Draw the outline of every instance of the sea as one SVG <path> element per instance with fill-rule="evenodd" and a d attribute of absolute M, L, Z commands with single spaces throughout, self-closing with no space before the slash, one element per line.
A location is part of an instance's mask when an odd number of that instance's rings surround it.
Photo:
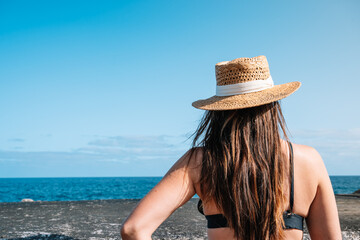
<path fill-rule="evenodd" d="M 146 195 L 161 179 L 161 177 L 76 177 L 72 178 L 0 178 L 0 202 L 19 202 L 25 199 L 31 199 L 35 201 L 67 201 L 90 200 L 115 199 L 140 199 Z M 336 194 L 348 194 L 352 193 L 360 188 L 360 176 L 330 176 L 335 195 Z"/>

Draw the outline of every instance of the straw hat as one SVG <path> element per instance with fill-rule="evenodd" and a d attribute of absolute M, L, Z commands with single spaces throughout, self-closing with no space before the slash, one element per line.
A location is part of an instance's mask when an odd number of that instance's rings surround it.
<path fill-rule="evenodd" d="M 273 81 L 271 77 L 267 60 L 265 56 L 257 56 L 259 57 L 247 58 L 238 58 L 231 61 L 220 62 L 215 65 L 216 75 L 216 95 L 207 99 L 199 100 L 192 103 L 195 108 L 206 110 L 229 110 L 253 107 L 270 103 L 284 98 L 295 92 L 300 87 L 301 83 L 297 81 L 278 85 L 274 85 Z"/>

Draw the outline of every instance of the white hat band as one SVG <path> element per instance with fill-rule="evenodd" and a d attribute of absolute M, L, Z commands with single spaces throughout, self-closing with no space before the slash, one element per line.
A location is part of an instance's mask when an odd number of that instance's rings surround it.
<path fill-rule="evenodd" d="M 233 84 L 228 85 L 216 86 L 216 95 L 219 96 L 228 96 L 242 94 L 260 91 L 270 88 L 274 86 L 274 83 L 271 77 L 271 76 L 265 80 L 257 80 L 239 83 Z"/>

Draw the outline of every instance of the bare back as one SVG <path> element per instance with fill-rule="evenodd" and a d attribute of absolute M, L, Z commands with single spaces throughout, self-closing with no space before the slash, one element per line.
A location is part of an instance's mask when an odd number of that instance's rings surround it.
<path fill-rule="evenodd" d="M 173 166 L 164 177 L 139 203 L 130 215 L 125 221 L 122 227 L 121 232 L 123 239 L 151 239 L 151 235 L 163 221 L 167 218 L 177 209 L 184 204 L 196 194 L 202 197 L 199 184 L 202 158 L 202 149 L 198 148 L 193 155 L 188 152 L 181 157 Z M 341 239 L 341 232 L 335 199 L 330 180 L 323 162 L 320 156 L 315 149 L 307 146 L 294 144 L 294 202 L 293 213 L 305 217 L 312 240 L 325 239 L 329 240 L 336 239 Z M 208 229 L 208 239 L 213 240 L 234 239 L 234 233 L 230 228 L 222 227 L 223 228 Z M 303 232 L 300 230 L 293 229 L 291 230 L 285 230 L 285 239 L 302 239 Z M 221 213 L 216 207 L 214 202 L 203 203 L 204 213 L 208 215 Z M 284 140 L 281 147 L 285 159 L 289 159 L 289 152 L 287 144 Z M 288 175 L 289 181 L 282 187 L 286 188 L 288 199 L 290 194 L 290 180 Z M 285 206 L 283 206 L 283 210 L 289 209 L 289 200 Z M 289 172 L 289 160 L 285 165 Z"/>
<path fill-rule="evenodd" d="M 312 239 L 341 239 L 341 233 L 335 199 L 329 178 L 323 162 L 316 150 L 308 146 L 303 145 L 293 144 L 294 154 L 294 203 L 293 212 L 305 218 Z M 284 211 L 289 209 L 290 189 L 290 174 L 289 151 L 288 144 L 282 140 L 282 151 L 284 155 L 284 159 L 287 159 L 285 166 L 287 174 L 287 184 L 283 187 L 286 189 L 287 197 L 286 206 L 282 207 Z M 208 236 L 210 240 L 225 239 L 233 239 L 233 231 L 229 228 L 217 228 L 213 229 L 208 229 Z M 202 198 L 199 182 L 201 167 L 196 167 L 192 175 L 193 177 L 194 187 L 197 194 Z M 303 231 L 296 229 L 289 229 L 285 231 L 285 239 L 302 239 Z M 209 202 L 203 205 L 205 215 L 217 214 L 221 213 L 216 207 L 214 202 Z M 197 154 L 196 162 L 201 163 L 202 153 Z M 195 165 L 201 166 L 199 163 Z"/>

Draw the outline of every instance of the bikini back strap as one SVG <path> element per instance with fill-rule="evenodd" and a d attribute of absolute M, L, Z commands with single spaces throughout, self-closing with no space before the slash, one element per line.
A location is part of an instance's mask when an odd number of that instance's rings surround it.
<path fill-rule="evenodd" d="M 291 142 L 287 142 L 289 143 L 290 155 L 290 166 L 291 170 L 290 175 L 291 181 L 290 198 L 290 211 L 293 212 L 294 198 L 294 167 L 293 152 L 293 148 Z"/>

